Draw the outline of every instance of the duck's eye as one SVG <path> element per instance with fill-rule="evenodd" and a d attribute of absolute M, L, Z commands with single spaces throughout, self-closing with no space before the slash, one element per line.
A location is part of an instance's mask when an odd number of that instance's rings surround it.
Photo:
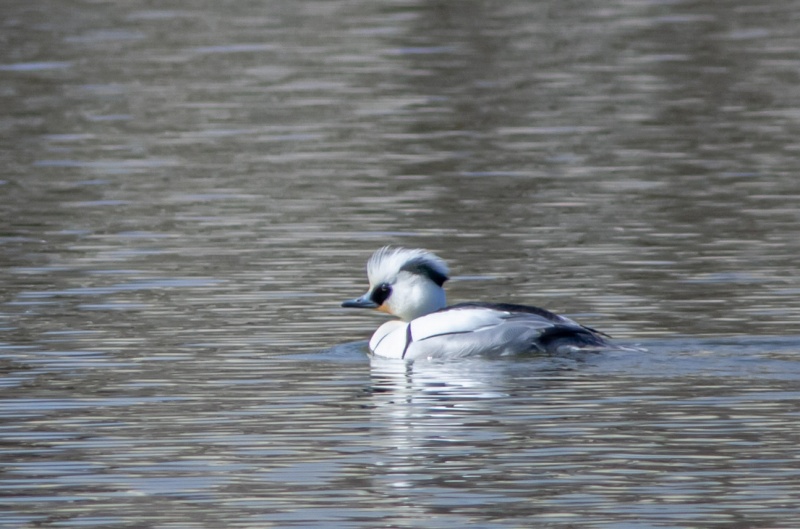
<path fill-rule="evenodd" d="M 385 301 L 390 295 L 392 291 L 391 286 L 387 283 L 382 283 L 373 290 L 371 297 L 372 301 L 376 303 L 378 306 L 382 305 Z"/>

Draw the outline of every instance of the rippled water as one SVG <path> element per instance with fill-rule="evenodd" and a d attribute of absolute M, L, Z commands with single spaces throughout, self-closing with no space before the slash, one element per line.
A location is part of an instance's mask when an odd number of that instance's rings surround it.
<path fill-rule="evenodd" d="M 366 1 L 183 3 L 6 1 L 0 23 L 0 374 L 0 525 L 11 527 L 562 527 L 795 527 L 800 511 L 800 282 L 797 271 L 799 210 L 800 51 L 796 2 L 786 1 L 466 2 Z M 339 302 L 365 290 L 364 262 L 373 249 L 388 243 L 436 249 L 453 267 L 450 300 L 499 300 L 547 306 L 644 349 L 578 357 L 402 363 L 370 360 L 364 342 L 382 318 L 339 308 Z"/>

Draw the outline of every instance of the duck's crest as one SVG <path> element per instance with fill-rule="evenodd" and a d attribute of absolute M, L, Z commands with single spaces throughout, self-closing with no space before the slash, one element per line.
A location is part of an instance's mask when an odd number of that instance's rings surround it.
<path fill-rule="evenodd" d="M 402 271 L 425 276 L 430 279 L 439 286 L 449 279 L 449 270 L 445 262 L 433 253 L 420 249 L 395 248 L 387 246 L 376 251 L 370 258 L 367 264 L 367 272 L 371 284 L 375 285 L 385 282 L 391 282 L 394 277 Z"/>

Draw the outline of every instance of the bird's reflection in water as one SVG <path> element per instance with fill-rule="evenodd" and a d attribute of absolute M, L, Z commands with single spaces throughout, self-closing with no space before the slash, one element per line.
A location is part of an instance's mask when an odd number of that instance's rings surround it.
<path fill-rule="evenodd" d="M 371 356 L 373 439 L 378 446 L 374 486 L 384 493 L 405 498 L 436 487 L 443 494 L 452 494 L 469 475 L 491 472 L 489 461 L 481 462 L 481 458 L 491 458 L 498 445 L 512 445 L 528 434 L 506 424 L 508 418 L 515 424 L 521 417 L 513 418 L 509 410 L 526 401 L 538 391 L 561 386 L 579 364 L 576 360 L 559 358 L 495 359 L 480 358 L 464 359 L 457 363 L 421 360 L 411 363 Z"/>

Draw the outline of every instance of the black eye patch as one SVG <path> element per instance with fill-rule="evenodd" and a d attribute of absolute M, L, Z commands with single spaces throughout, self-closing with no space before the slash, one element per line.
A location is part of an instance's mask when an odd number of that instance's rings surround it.
<path fill-rule="evenodd" d="M 383 304 L 390 295 L 392 291 L 391 286 L 387 283 L 382 283 L 373 290 L 371 294 L 370 299 L 379 306 Z"/>

